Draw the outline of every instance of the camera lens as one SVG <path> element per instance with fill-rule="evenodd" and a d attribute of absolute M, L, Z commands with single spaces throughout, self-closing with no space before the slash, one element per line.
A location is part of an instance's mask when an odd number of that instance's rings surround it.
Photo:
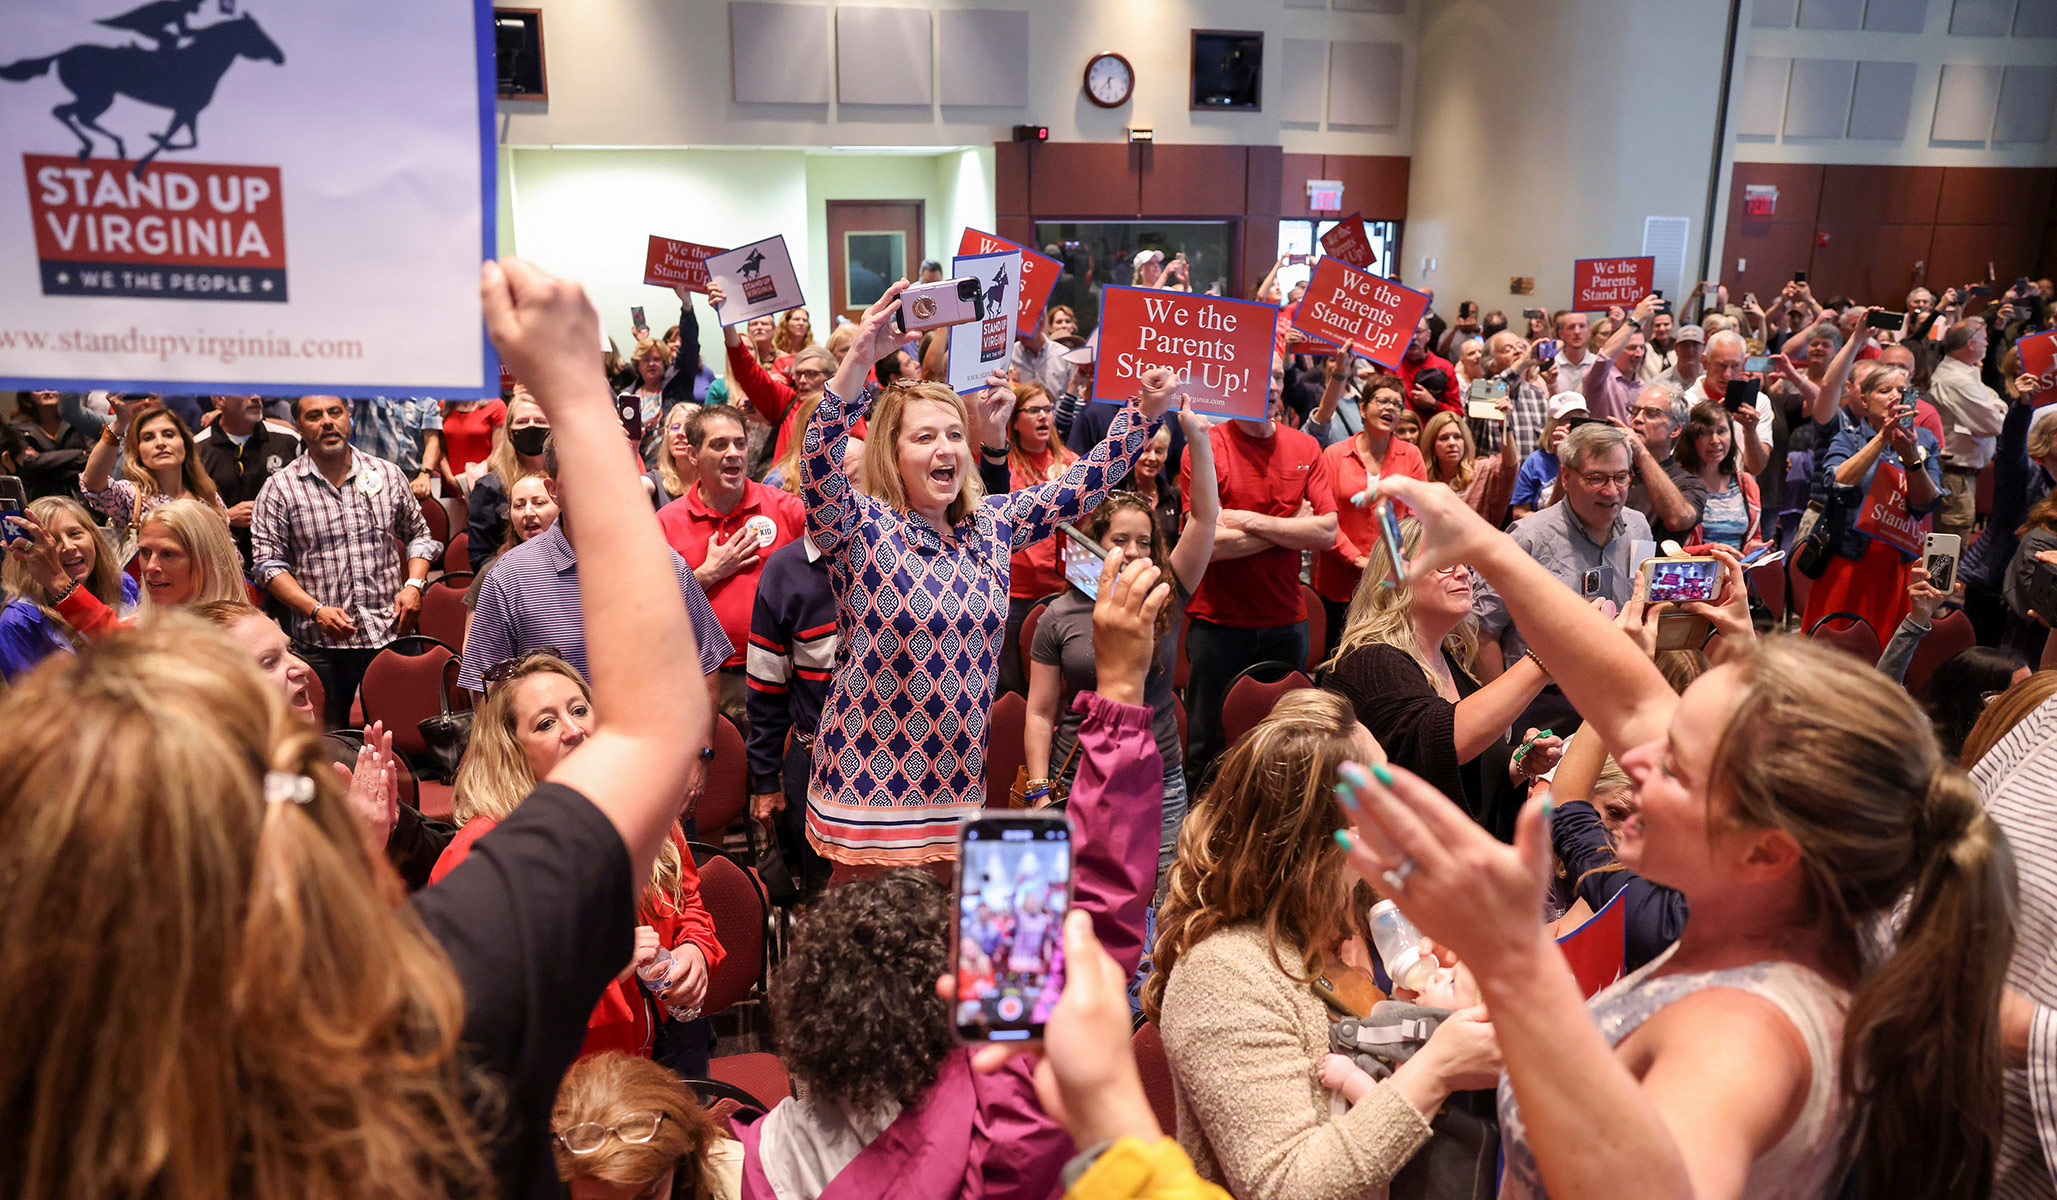
<path fill-rule="evenodd" d="M 969 300 L 980 293 L 978 280 L 967 278 L 957 280 L 957 295 L 960 300 Z"/>

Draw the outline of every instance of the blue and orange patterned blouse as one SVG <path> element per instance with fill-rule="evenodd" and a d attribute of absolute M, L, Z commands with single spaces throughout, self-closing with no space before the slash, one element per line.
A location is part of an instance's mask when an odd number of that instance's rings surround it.
<path fill-rule="evenodd" d="M 810 841 L 836 862 L 896 866 L 950 859 L 959 822 L 984 805 L 987 729 L 1008 608 L 1009 564 L 1012 553 L 1052 535 L 1059 521 L 1076 521 L 1099 505 L 1131 468 L 1153 428 L 1133 407 L 1117 414 L 1104 441 L 1056 481 L 983 500 L 953 528 L 949 545 L 926 520 L 853 490 L 840 468 L 851 415 L 864 412 L 873 394 L 870 387 L 852 401 L 825 392 L 804 435 L 801 463 L 809 533 L 829 559 L 842 650 L 817 732 L 809 787 L 807 825 Z"/>

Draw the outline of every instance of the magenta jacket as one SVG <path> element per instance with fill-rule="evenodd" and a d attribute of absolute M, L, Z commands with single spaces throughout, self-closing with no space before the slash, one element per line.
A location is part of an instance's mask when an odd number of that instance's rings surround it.
<path fill-rule="evenodd" d="M 999 1072 L 982 1076 L 971 1071 L 969 1049 L 960 1049 L 944 1060 L 939 1077 L 920 1104 L 903 1112 L 821 1194 L 819 1200 L 871 1200 L 888 1194 L 900 1200 L 1044 1200 L 1060 1191 L 1060 1171 L 1077 1150 L 1066 1132 L 1040 1109 L 1031 1081 L 1032 1057 L 1019 1057 Z M 1154 886 L 1161 822 L 1163 766 L 1153 733 L 1153 712 L 1149 707 L 1116 703 L 1088 691 L 1073 701 L 1082 714 L 1079 765 L 1067 807 L 1076 846 L 1073 905 L 1091 913 L 1098 938 L 1127 974 L 1134 972 L 1141 958 L 1145 907 Z M 734 1126 L 746 1152 L 741 1190 L 742 1200 L 775 1200 L 758 1156 L 759 1128 L 739 1121 Z"/>

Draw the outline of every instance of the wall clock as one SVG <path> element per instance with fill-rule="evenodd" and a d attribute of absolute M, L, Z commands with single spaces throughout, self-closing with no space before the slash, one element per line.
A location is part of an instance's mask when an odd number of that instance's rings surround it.
<path fill-rule="evenodd" d="M 1134 85 L 1134 68 L 1123 55 L 1113 52 L 1103 52 L 1090 59 L 1085 68 L 1083 86 L 1087 98 L 1099 107 L 1112 109 L 1126 103 L 1131 97 Z"/>

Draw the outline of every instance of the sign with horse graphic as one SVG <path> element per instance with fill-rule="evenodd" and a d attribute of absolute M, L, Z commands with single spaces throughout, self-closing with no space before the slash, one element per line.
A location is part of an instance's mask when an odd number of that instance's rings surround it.
<path fill-rule="evenodd" d="M 477 262 L 494 251 L 491 8 L 484 0 L 369 0 L 346 6 L 282 4 L 275 0 L 46 0 L 33 5 L 0 5 L 0 243 L 35 250 L 0 256 L 0 387 L 295 394 L 486 396 L 497 394 L 498 370 L 481 332 Z"/>

